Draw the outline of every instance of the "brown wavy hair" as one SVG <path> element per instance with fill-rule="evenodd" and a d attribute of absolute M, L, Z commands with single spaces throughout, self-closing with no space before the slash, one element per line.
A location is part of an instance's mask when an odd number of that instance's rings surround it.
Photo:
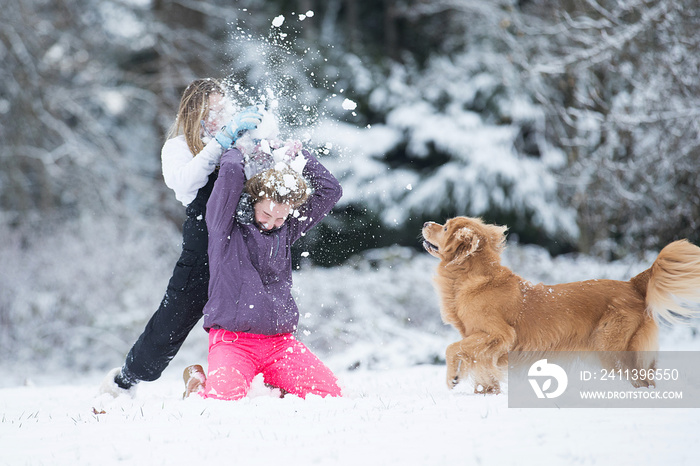
<path fill-rule="evenodd" d="M 256 203 L 262 199 L 267 198 L 277 203 L 290 205 L 294 209 L 298 208 L 305 203 L 310 194 L 310 190 L 306 181 L 300 174 L 290 168 L 280 169 L 269 169 L 254 176 L 245 183 L 245 190 L 251 197 L 252 202 Z"/>
<path fill-rule="evenodd" d="M 209 96 L 213 94 L 218 94 L 225 97 L 225 88 L 220 82 L 212 78 L 205 78 L 203 79 L 198 79 L 189 84 L 183 93 L 180 103 L 176 119 L 169 131 L 167 137 L 169 139 L 181 134 L 184 134 L 189 150 L 192 152 L 193 156 L 199 153 L 205 147 L 201 137 L 201 121 L 207 119 L 209 111 Z"/>

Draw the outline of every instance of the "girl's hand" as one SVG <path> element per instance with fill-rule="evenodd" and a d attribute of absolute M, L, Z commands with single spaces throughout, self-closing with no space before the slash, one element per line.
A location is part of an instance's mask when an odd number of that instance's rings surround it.
<path fill-rule="evenodd" d="M 225 149 L 229 149 L 244 132 L 255 129 L 261 123 L 263 116 L 255 105 L 246 108 L 237 114 L 216 134 L 215 138 L 220 145 Z"/>

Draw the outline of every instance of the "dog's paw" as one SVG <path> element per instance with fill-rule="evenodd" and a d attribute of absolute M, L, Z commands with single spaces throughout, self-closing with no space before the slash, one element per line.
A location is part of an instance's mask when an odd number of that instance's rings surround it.
<path fill-rule="evenodd" d="M 635 380 L 631 380 L 632 385 L 636 388 L 655 388 L 656 386 L 654 381 L 653 380 L 645 379 L 637 379 Z"/>
<path fill-rule="evenodd" d="M 460 382 L 460 379 L 458 375 L 450 376 L 448 373 L 447 380 L 447 386 L 450 390 L 454 389 L 456 385 Z"/>
<path fill-rule="evenodd" d="M 460 375 L 464 375 L 462 372 L 462 367 L 463 362 L 462 358 L 457 355 L 454 351 L 452 351 L 455 344 L 449 346 L 446 353 L 447 358 L 446 377 L 447 385 L 449 389 L 453 389 L 461 380 Z"/>
<path fill-rule="evenodd" d="M 499 384 L 495 383 L 497 384 L 491 385 L 487 385 L 485 386 L 481 384 L 476 384 L 474 391 L 475 394 L 494 395 L 502 393 L 501 392 Z"/>

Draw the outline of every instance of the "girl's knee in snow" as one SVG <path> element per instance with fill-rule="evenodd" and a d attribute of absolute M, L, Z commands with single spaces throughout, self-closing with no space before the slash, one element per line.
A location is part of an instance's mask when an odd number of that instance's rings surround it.
<path fill-rule="evenodd" d="M 227 400 L 236 400 L 245 397 L 249 389 L 250 383 L 238 370 L 230 367 L 221 367 L 211 370 L 208 375 L 205 390 L 201 392 L 203 397 Z"/>

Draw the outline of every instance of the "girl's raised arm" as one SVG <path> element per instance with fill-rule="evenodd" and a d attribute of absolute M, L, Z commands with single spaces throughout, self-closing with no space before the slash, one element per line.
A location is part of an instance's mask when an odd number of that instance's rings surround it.
<path fill-rule="evenodd" d="M 235 217 L 235 212 L 245 184 L 243 154 L 237 149 L 230 149 L 221 156 L 219 173 L 207 205 L 206 221 L 209 232 L 209 240 L 227 238 L 232 230 Z"/>
<path fill-rule="evenodd" d="M 304 233 L 308 231 L 318 223 L 327 215 L 342 196 L 342 189 L 338 181 L 315 157 L 305 150 L 303 154 L 306 159 L 306 163 L 302 174 L 311 186 L 313 192 L 303 206 L 299 208 L 299 215 L 290 217 L 290 227 L 292 231 L 292 241 L 296 240 Z"/>

